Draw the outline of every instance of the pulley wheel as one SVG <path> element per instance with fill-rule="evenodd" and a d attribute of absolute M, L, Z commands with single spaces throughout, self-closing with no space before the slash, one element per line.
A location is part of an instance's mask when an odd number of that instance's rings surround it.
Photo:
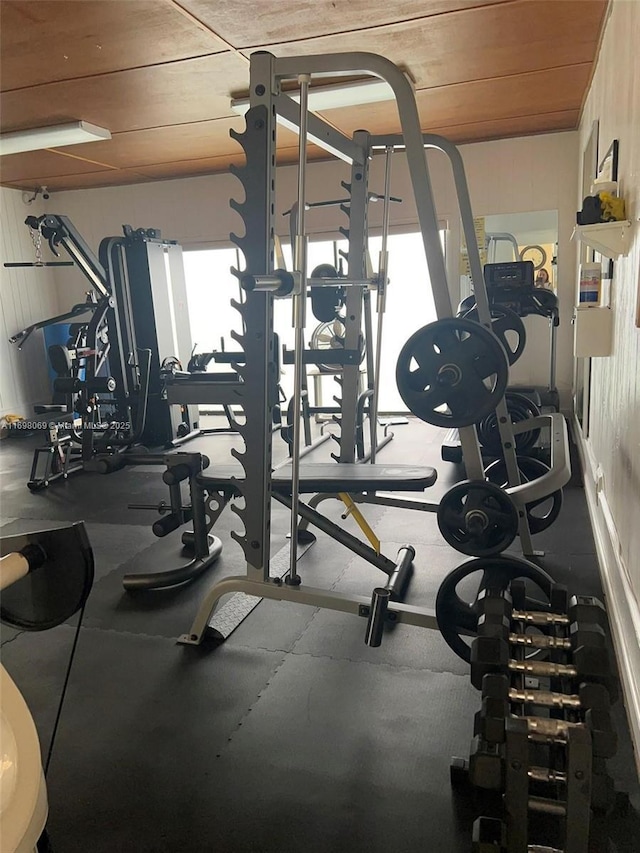
<path fill-rule="evenodd" d="M 484 449 L 490 454 L 497 456 L 502 456 L 502 443 L 498 427 L 498 422 L 495 410 L 477 424 L 478 438 Z M 525 395 L 514 392 L 506 391 L 505 400 L 512 423 L 518 423 L 541 415 L 538 407 Z M 515 446 L 518 453 L 525 455 L 535 446 L 540 434 L 540 428 L 536 428 L 515 435 Z"/>
<path fill-rule="evenodd" d="M 508 378 L 508 362 L 504 349 L 494 334 L 478 324 L 463 318 L 445 318 L 422 327 L 407 340 L 399 354 L 396 370 L 396 381 L 400 395 L 411 412 L 426 422 L 443 427 L 463 427 L 473 424 L 493 411 L 505 392 Z"/>
<path fill-rule="evenodd" d="M 527 598 L 525 602 L 526 609 L 543 610 L 550 598 L 553 580 L 546 572 L 535 565 L 521 558 L 498 556 L 471 560 L 462 564 L 448 574 L 440 585 L 436 598 L 435 609 L 438 625 L 444 639 L 452 650 L 466 662 L 470 662 L 470 646 L 460 635 L 474 636 L 477 631 L 478 615 L 476 604 L 479 591 L 486 588 L 505 590 L 513 579 L 520 578 L 528 580 L 542 591 L 546 603 Z M 476 573 L 481 573 L 478 584 L 468 579 Z"/>
<path fill-rule="evenodd" d="M 496 336 L 504 348 L 510 365 L 514 364 L 520 357 L 524 350 L 526 342 L 526 331 L 523 321 L 517 313 L 506 306 L 498 305 L 492 305 L 490 309 L 492 326 L 491 330 Z M 462 316 L 479 324 L 478 311 L 476 306 Z"/>
<path fill-rule="evenodd" d="M 310 348 L 314 350 L 339 350 L 344 348 L 344 325 L 338 318 L 333 321 L 322 323 L 314 329 L 310 343 Z M 318 365 L 319 370 L 324 373 L 341 373 L 344 369 L 345 365 L 326 363 Z M 364 335 L 360 332 L 358 345 L 361 355 L 360 364 L 363 361 L 366 353 L 366 345 Z"/>
<path fill-rule="evenodd" d="M 534 534 L 544 531 L 556 520 L 561 510 L 563 498 L 562 489 L 558 490 L 547 496 L 530 502 L 525 505 L 530 532 Z M 533 457 L 517 456 L 517 463 L 522 483 L 530 482 L 542 476 L 551 469 L 543 462 Z M 508 477 L 505 460 L 499 459 L 489 465 L 486 469 L 485 474 L 490 482 L 504 489 L 508 487 Z"/>
<path fill-rule="evenodd" d="M 512 500 L 505 491 L 490 482 L 480 481 L 463 481 L 450 489 L 441 499 L 437 513 L 438 526 L 447 543 L 462 553 L 472 556 L 481 557 L 497 554 L 509 547 L 518 533 L 518 512 Z"/>

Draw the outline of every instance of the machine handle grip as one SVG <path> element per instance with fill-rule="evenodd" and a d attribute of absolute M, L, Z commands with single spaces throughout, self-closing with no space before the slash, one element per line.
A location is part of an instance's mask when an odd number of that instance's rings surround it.
<path fill-rule="evenodd" d="M 162 478 L 164 483 L 170 486 L 175 485 L 189 478 L 190 474 L 190 467 L 186 464 L 179 464 L 166 469 L 163 473 Z"/>
<path fill-rule="evenodd" d="M 182 512 L 173 512 L 155 521 L 152 526 L 152 530 L 155 536 L 161 538 L 178 529 L 178 528 L 187 521 Z"/>
<path fill-rule="evenodd" d="M 114 455 L 102 457 L 96 461 L 96 470 L 102 474 L 109 474 L 122 469 L 126 466 L 127 461 L 123 454 L 114 454 Z"/>

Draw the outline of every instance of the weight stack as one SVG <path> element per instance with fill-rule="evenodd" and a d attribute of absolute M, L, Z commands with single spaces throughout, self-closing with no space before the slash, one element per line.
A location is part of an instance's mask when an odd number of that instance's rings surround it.
<path fill-rule="evenodd" d="M 614 663 L 608 649 L 606 612 L 600 600 L 589 596 L 569 596 L 562 585 L 553 585 L 548 606 L 527 600 L 524 581 L 513 581 L 507 590 L 482 590 L 477 599 L 478 631 L 471 648 L 471 681 L 481 692 L 481 706 L 474 716 L 474 732 L 468 761 L 454 759 L 451 768 L 452 783 L 457 786 L 463 781 L 473 793 L 481 814 L 473 825 L 472 853 L 525 853 L 532 849 L 552 849 L 575 853 L 588 853 L 591 816 L 611 811 L 617 796 L 605 762 L 616 753 L 617 739 L 609 711 L 618 694 Z"/>

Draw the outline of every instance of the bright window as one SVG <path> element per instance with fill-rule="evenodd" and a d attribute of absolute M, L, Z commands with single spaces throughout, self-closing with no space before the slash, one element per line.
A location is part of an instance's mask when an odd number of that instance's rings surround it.
<path fill-rule="evenodd" d="M 406 339 L 418 328 L 436 319 L 433 299 L 422 239 L 420 233 L 390 235 L 388 240 L 389 262 L 389 282 L 384 320 L 379 399 L 379 412 L 394 412 L 407 410 L 396 389 L 395 370 L 398 354 Z M 239 283 L 229 270 L 238 264 L 235 248 L 184 252 L 184 263 L 192 338 L 199 351 L 221 350 L 221 339 L 226 350 L 237 350 L 238 346 L 229 335 L 231 330 L 242 331 L 240 314 L 229 304 L 231 299 L 239 300 Z M 275 328 L 280 338 L 280 343 L 289 349 L 293 347 L 292 301 L 275 299 L 274 312 Z M 334 243 L 330 241 L 313 241 L 308 246 L 308 272 L 321 263 L 334 264 Z M 338 387 L 329 374 L 322 379 L 323 405 L 330 405 Z M 281 384 L 288 399 L 292 392 L 293 366 L 284 366 Z M 308 347 L 313 331 L 320 322 L 312 315 L 310 299 L 307 305 L 306 342 Z M 374 269 L 377 269 L 381 238 L 370 238 L 370 253 Z M 374 335 L 377 328 L 376 293 L 372 292 Z M 284 252 L 287 264 L 291 264 L 290 248 L 285 245 Z M 338 243 L 338 249 L 346 250 L 346 241 Z M 229 370 L 228 365 L 216 369 Z"/>

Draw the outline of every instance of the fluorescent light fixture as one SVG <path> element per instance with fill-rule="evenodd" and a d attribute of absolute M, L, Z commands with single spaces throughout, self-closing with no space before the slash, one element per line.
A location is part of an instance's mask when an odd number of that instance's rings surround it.
<path fill-rule="evenodd" d="M 382 102 L 394 99 L 393 89 L 383 80 L 365 80 L 341 84 L 310 87 L 308 99 L 309 110 L 313 112 L 320 112 L 332 109 Z M 231 100 L 231 108 L 236 112 L 242 115 L 246 113 L 250 106 L 249 98 L 239 98 Z M 295 90 L 283 93 L 299 103 L 299 92 Z"/>
<path fill-rule="evenodd" d="M 30 129 L 10 132 L 0 134 L 0 155 L 6 155 L 49 148 L 56 148 L 71 145 L 111 139 L 110 131 L 84 121 L 75 122 L 48 127 Z"/>

